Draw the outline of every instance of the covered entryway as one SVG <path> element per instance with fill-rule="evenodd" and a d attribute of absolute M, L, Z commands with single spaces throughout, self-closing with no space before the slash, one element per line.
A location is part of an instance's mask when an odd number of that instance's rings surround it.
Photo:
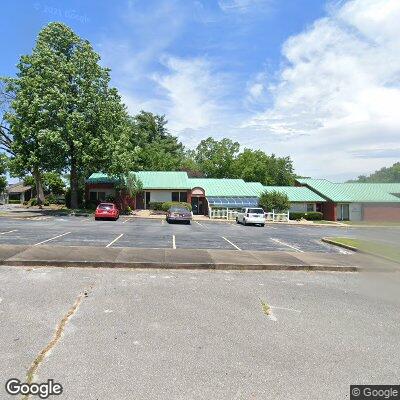
<path fill-rule="evenodd" d="M 200 187 L 196 187 L 192 189 L 191 196 L 191 203 L 193 215 L 207 215 L 207 211 L 205 193 L 204 189 Z"/>

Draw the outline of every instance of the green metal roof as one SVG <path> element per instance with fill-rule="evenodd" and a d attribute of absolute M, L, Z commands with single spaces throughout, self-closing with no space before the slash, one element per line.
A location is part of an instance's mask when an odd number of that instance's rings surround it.
<path fill-rule="evenodd" d="M 93 173 L 86 181 L 86 183 L 93 183 L 91 184 L 98 183 L 116 183 L 117 181 L 117 180 L 110 177 L 106 174 L 102 173 Z"/>
<path fill-rule="evenodd" d="M 144 189 L 191 189 L 191 184 L 189 183 L 189 179 L 186 172 L 166 171 L 138 171 L 140 172 L 135 172 L 136 176 L 142 181 Z"/>
<path fill-rule="evenodd" d="M 284 186 L 264 186 L 264 190 L 269 192 L 276 191 L 283 193 L 287 195 L 290 202 L 325 202 L 326 200 L 310 189 L 306 187 Z"/>
<path fill-rule="evenodd" d="M 304 178 L 296 180 L 301 184 L 305 185 L 317 192 L 324 197 L 334 202 L 385 203 L 387 202 L 400 203 L 400 197 L 393 194 L 400 194 L 400 183 L 334 183 L 324 179 L 319 179 Z"/>
<path fill-rule="evenodd" d="M 253 182 L 247 183 L 241 179 L 223 179 L 201 178 L 190 178 L 189 180 L 191 188 L 200 187 L 204 189 L 206 196 L 217 197 L 257 197 L 259 193 L 259 189 L 263 187 L 261 183 L 257 183 Z"/>

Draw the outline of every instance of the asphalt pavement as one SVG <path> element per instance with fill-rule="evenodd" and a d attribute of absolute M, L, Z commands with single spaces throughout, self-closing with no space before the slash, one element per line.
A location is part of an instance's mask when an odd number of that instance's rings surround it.
<path fill-rule="evenodd" d="M 0 244 L 72 246 L 155 248 L 211 249 L 274 251 L 339 253 L 346 253 L 343 249 L 321 242 L 321 237 L 328 236 L 353 236 L 358 233 L 352 228 L 278 224 L 267 224 L 264 228 L 257 226 L 245 226 L 232 223 L 205 221 L 198 222 L 194 221 L 189 225 L 175 223 L 170 225 L 163 220 L 121 217 L 118 221 L 96 221 L 90 217 L 58 217 L 43 216 L 28 218 L 0 218 Z"/>
<path fill-rule="evenodd" d="M 398 274 L 290 272 L 224 271 L 163 271 L 157 270 L 20 268 L 1 266 L 0 272 L 0 399 L 15 399 L 4 392 L 4 382 L 13 376 L 24 381 L 28 369 L 44 348 L 48 347 L 60 322 L 69 315 L 58 341 L 53 344 L 38 365 L 34 380 L 41 383 L 51 378 L 63 385 L 64 393 L 57 398 L 74 400 L 84 398 L 88 400 L 147 399 L 245 400 L 252 399 L 296 400 L 309 399 L 349 399 L 349 384 L 382 384 L 397 383 L 400 372 L 400 323 L 398 287 L 400 278 Z M 79 305 L 68 314 L 74 304 Z"/>

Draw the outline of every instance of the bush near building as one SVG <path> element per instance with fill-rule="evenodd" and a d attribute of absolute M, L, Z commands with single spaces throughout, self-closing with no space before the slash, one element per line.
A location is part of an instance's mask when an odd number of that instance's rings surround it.
<path fill-rule="evenodd" d="M 170 201 L 172 202 L 164 202 L 162 205 L 162 210 L 166 212 L 167 211 L 172 207 L 180 207 L 188 209 L 190 211 L 192 211 L 192 207 L 190 203 L 184 202 L 174 202 Z"/>
<path fill-rule="evenodd" d="M 312 221 L 313 220 L 322 220 L 323 214 L 320 212 L 290 212 L 289 215 L 289 219 L 292 220 L 297 220 L 304 219 Z"/>

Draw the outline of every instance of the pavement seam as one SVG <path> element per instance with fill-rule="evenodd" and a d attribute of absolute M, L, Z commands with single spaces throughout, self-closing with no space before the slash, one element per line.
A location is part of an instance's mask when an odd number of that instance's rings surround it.
<path fill-rule="evenodd" d="M 74 303 L 60 321 L 57 325 L 54 333 L 52 338 L 48 344 L 41 350 L 32 363 L 30 367 L 27 372 L 27 383 L 30 384 L 34 381 L 35 376 L 40 366 L 48 355 L 56 346 L 61 339 L 64 332 L 65 328 L 69 321 L 77 312 L 84 297 L 86 297 L 88 293 L 88 289 L 84 289 L 84 291 L 80 294 L 79 294 Z M 29 399 L 29 395 L 23 397 L 23 400 Z"/>

